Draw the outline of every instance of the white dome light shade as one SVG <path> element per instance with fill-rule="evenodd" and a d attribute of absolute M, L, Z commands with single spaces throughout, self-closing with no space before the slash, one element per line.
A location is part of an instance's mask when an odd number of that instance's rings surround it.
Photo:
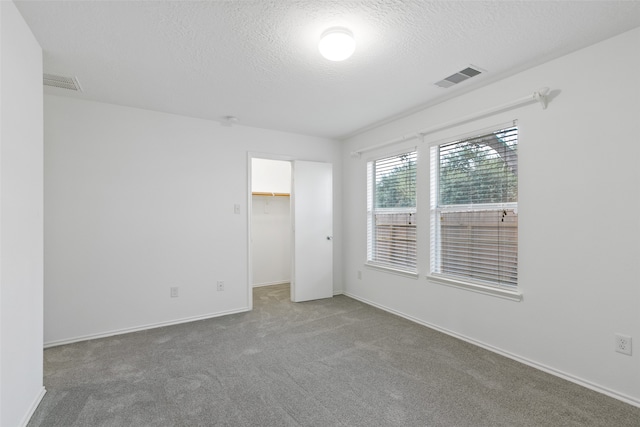
<path fill-rule="evenodd" d="M 355 50 L 356 44 L 352 33 L 348 29 L 341 27 L 332 27 L 323 32 L 318 46 L 321 54 L 327 59 L 333 61 L 341 61 L 350 57 Z"/>

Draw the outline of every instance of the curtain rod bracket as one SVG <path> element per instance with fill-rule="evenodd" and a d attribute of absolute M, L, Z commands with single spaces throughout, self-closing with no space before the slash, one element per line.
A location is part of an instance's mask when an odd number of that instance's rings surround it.
<path fill-rule="evenodd" d="M 533 93 L 533 98 L 541 104 L 543 110 L 547 108 L 547 96 L 549 91 L 549 87 L 544 87 Z"/>

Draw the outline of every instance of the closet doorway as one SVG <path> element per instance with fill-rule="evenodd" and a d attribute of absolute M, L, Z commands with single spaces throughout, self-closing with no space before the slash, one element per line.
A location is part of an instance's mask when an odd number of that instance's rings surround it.
<path fill-rule="evenodd" d="M 333 297 L 333 248 L 332 165 L 327 163 L 279 159 L 253 155 L 249 153 L 249 212 L 248 219 L 249 239 L 248 276 L 249 280 L 248 307 L 253 307 L 252 287 L 290 282 L 291 300 L 297 302 Z"/>
<path fill-rule="evenodd" d="M 291 162 L 287 161 L 253 158 L 252 162 L 251 209 L 251 237 L 252 267 L 252 287 L 291 283 L 292 240 L 291 207 Z"/>

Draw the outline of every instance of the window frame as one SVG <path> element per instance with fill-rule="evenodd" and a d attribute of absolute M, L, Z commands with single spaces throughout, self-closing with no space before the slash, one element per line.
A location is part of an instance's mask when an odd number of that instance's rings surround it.
<path fill-rule="evenodd" d="M 517 133 L 516 145 L 519 145 L 520 134 L 518 126 L 514 124 L 494 127 L 488 130 L 481 130 L 456 138 L 450 138 L 431 143 L 429 149 L 430 182 L 429 205 L 429 244 L 430 252 L 428 273 L 426 277 L 428 281 L 436 283 L 517 301 L 522 299 L 521 287 L 517 280 L 514 286 L 497 283 L 440 271 L 442 267 L 442 226 L 440 220 L 442 212 L 451 213 L 492 212 L 504 210 L 514 212 L 517 219 L 518 202 L 481 203 L 473 204 L 442 204 L 440 200 L 440 147 L 448 145 L 466 142 L 505 130 L 515 128 Z M 516 242 L 516 273 L 519 266 L 517 258 L 518 247 Z M 516 227 L 516 237 L 519 231 Z"/>
<path fill-rule="evenodd" d="M 419 227 L 417 223 L 417 217 L 418 193 L 417 189 L 418 153 L 417 147 L 411 147 L 389 154 L 385 154 L 368 159 L 366 165 L 367 193 L 367 205 L 366 210 L 367 218 L 366 225 L 367 245 L 365 267 L 413 278 L 418 278 L 418 233 Z M 377 191 L 375 183 L 376 179 L 376 164 L 379 162 L 403 156 L 408 154 L 413 162 L 415 170 L 414 171 L 414 207 L 376 207 Z M 376 253 L 380 248 L 375 244 L 377 235 L 379 231 L 376 226 L 376 214 L 409 214 L 413 222 L 405 225 L 413 225 L 415 240 L 415 245 L 413 262 L 413 266 L 409 265 L 403 265 L 399 263 L 393 263 L 378 259 Z"/>

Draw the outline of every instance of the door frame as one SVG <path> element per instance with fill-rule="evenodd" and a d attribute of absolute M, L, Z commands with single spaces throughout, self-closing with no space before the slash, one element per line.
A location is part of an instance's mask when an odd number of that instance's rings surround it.
<path fill-rule="evenodd" d="M 291 156 L 281 155 L 271 153 L 255 152 L 247 152 L 247 242 L 247 300 L 247 306 L 249 310 L 253 310 L 253 268 L 252 245 L 252 215 L 253 211 L 252 200 L 252 161 L 254 158 L 259 159 L 283 161 L 289 161 L 292 165 L 292 173 L 290 179 L 293 180 L 293 162 L 298 159 Z M 295 251 L 294 239 L 292 239 L 291 248 L 291 261 L 293 264 L 293 258 Z M 290 206 L 290 211 L 293 209 Z"/>

